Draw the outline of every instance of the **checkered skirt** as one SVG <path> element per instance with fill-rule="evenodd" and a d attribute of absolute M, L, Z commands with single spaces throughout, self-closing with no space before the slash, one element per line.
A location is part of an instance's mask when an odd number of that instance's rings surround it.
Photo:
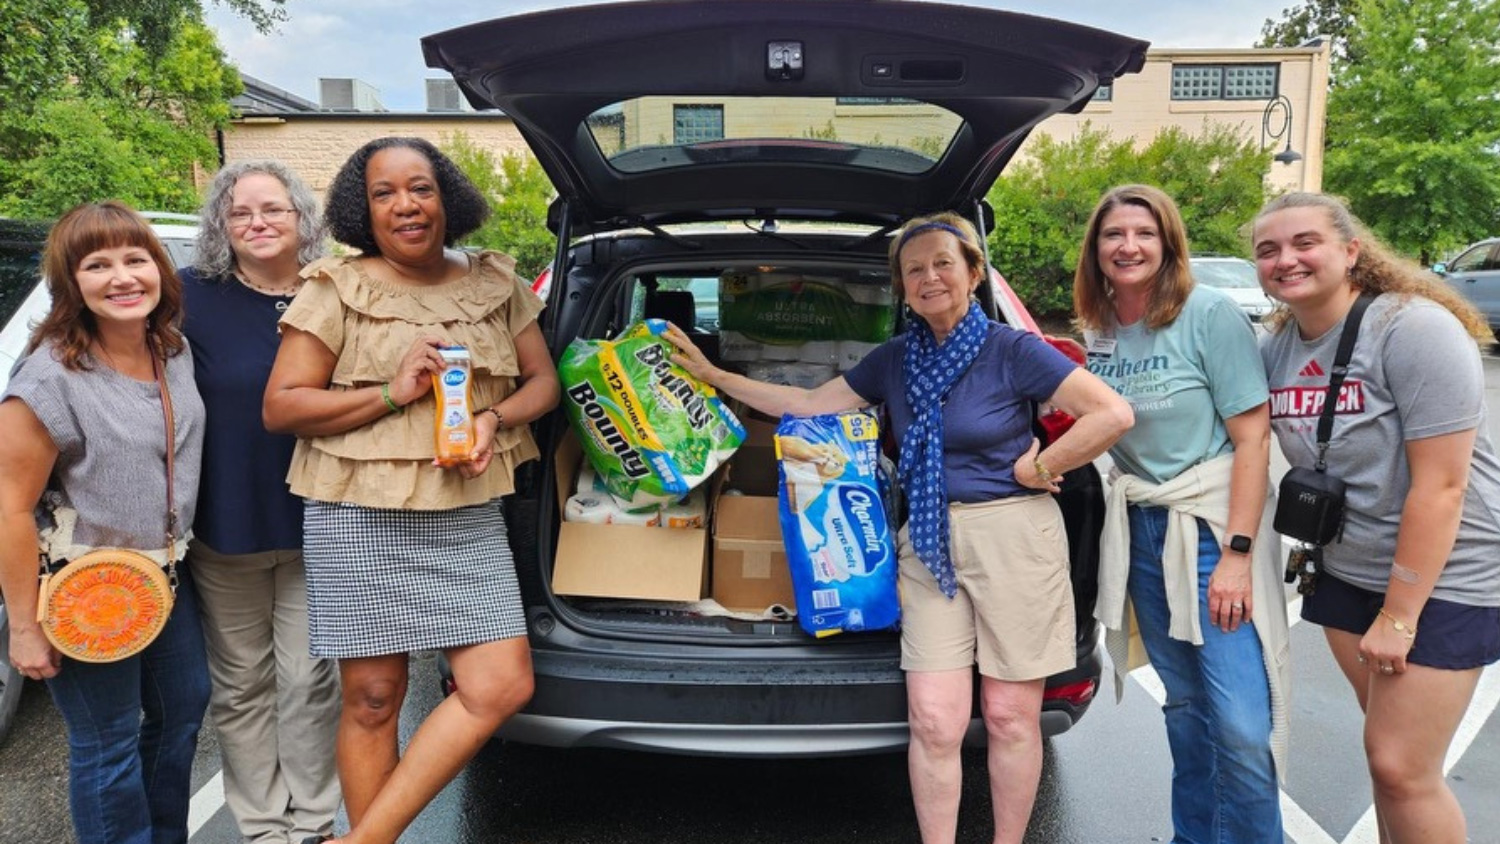
<path fill-rule="evenodd" d="M 353 658 L 455 647 L 521 636 L 526 633 L 520 595 L 500 501 L 441 511 L 392 510 L 307 500 L 304 517 L 304 560 L 307 584 L 311 650 L 314 657 Z"/>

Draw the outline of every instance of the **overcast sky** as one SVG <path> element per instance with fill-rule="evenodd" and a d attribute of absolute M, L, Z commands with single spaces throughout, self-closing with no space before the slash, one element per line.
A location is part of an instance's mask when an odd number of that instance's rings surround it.
<path fill-rule="evenodd" d="M 424 78 L 446 76 L 424 67 L 418 41 L 424 35 L 508 15 L 580 3 L 527 0 L 286 0 L 289 19 L 276 32 L 265 35 L 218 5 L 210 4 L 208 18 L 230 60 L 243 72 L 316 103 L 319 77 L 355 77 L 376 87 L 383 105 L 394 112 L 424 109 Z M 1072 0 L 1066 3 L 1031 0 L 967 0 L 971 4 L 1056 17 L 1148 40 L 1156 47 L 1253 47 L 1267 18 L 1278 18 L 1292 0 L 1163 0 L 1142 3 L 1125 0 Z"/>

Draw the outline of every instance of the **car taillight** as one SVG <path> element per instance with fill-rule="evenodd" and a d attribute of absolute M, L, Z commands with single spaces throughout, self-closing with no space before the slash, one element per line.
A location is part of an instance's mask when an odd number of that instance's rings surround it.
<path fill-rule="evenodd" d="M 1097 686 L 1094 680 L 1085 680 L 1054 688 L 1048 688 L 1044 693 L 1044 700 L 1062 700 L 1074 706 L 1081 706 L 1091 701 L 1097 690 Z"/>

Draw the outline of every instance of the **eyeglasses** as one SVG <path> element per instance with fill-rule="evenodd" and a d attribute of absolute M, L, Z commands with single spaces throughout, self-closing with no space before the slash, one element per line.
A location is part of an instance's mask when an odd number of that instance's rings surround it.
<path fill-rule="evenodd" d="M 245 228 L 250 226 L 257 215 L 266 225 L 277 225 L 286 221 L 290 215 L 297 213 L 295 209 L 289 208 L 272 207 L 255 211 L 241 208 L 230 211 L 227 218 L 231 227 L 236 228 Z"/>

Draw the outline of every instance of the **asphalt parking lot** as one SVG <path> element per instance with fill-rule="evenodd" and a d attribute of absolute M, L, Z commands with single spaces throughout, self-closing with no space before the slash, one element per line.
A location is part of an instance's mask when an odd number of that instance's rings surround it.
<path fill-rule="evenodd" d="M 844 844 L 892 844 L 914 840 L 915 826 L 902 756 L 779 762 L 680 758 L 604 751 L 559 751 L 495 743 L 480 755 L 400 839 L 408 844 L 443 841 L 458 844 L 658 844 L 662 842 Z M 1147 668 L 1133 673 L 1119 705 L 1107 687 L 1078 727 L 1048 743 L 1040 793 L 1027 844 L 1104 844 L 1170 841 L 1168 797 L 1170 771 L 1155 675 Z M 1297 623 L 1292 628 L 1291 750 L 1282 804 L 1289 844 L 1378 844 L 1361 747 L 1361 719 L 1352 694 L 1338 673 L 1316 626 Z M 41 684 L 29 683 L 13 733 L 0 747 L 0 844 L 74 844 L 66 804 L 66 749 L 63 728 Z M 1470 843 L 1500 844 L 1500 720 L 1500 664 L 1487 669 L 1446 763 L 1448 781 L 1468 815 Z M 212 728 L 205 729 L 195 770 L 192 844 L 234 844 L 238 839 L 223 801 Z M 989 841 L 989 811 L 981 754 L 967 754 L 960 842 Z M 407 735 L 438 700 L 435 657 L 416 655 L 410 696 L 401 718 Z M 1486 356 L 1489 407 L 1500 408 L 1500 356 Z"/>

